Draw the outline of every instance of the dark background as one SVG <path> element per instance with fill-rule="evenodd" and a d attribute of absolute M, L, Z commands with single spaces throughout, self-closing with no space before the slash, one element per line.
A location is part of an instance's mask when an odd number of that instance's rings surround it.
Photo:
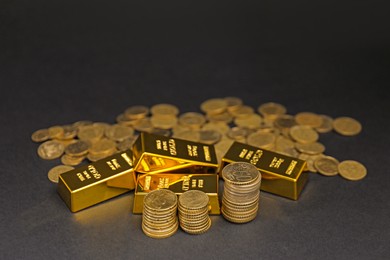
<path fill-rule="evenodd" d="M 223 258 L 272 259 L 384 259 L 389 257 L 390 226 L 389 215 L 389 111 L 388 95 L 390 60 L 390 23 L 385 1 L 290 1 L 284 0 L 262 1 L 118 1 L 60 1 L 0 0 L 0 180 L 1 222 L 0 259 L 7 259 L 169 259 L 219 259 Z M 47 179 L 47 171 L 60 161 L 43 161 L 36 154 L 37 144 L 30 140 L 31 133 L 38 129 L 85 119 L 114 123 L 116 115 L 131 105 L 151 105 L 159 103 L 172 103 L 179 107 L 181 112 L 200 111 L 199 104 L 207 98 L 236 96 L 255 108 L 267 101 L 283 103 L 291 114 L 307 111 L 333 116 L 351 116 L 362 122 L 363 130 L 358 136 L 345 137 L 332 133 L 321 135 L 320 141 L 327 145 L 326 153 L 340 160 L 352 159 L 362 162 L 368 169 L 368 177 L 358 182 L 312 174 L 299 200 L 293 201 L 262 192 L 259 216 L 252 222 L 240 225 L 227 222 L 220 216 L 212 216 L 212 228 L 204 235 L 192 236 L 180 230 L 170 238 L 158 240 L 147 237 L 141 231 L 141 216 L 132 214 L 133 191 L 77 213 L 71 213 L 56 192 L 56 186 Z"/>

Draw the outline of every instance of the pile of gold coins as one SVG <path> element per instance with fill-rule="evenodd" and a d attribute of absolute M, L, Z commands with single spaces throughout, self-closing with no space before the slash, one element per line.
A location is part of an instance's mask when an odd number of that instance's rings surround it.
<path fill-rule="evenodd" d="M 147 194 L 144 199 L 142 221 L 142 229 L 145 234 L 150 237 L 155 238 L 166 238 L 171 236 L 178 230 L 177 205 L 177 195 L 173 192 L 169 190 L 165 189 L 158 189 L 160 190 L 155 190 Z"/>
<path fill-rule="evenodd" d="M 225 166 L 222 170 L 222 176 L 224 180 L 224 186 L 221 211 L 224 218 L 231 222 L 238 223 L 246 223 L 256 218 L 259 208 L 259 202 L 261 178 L 261 174 L 255 166 L 246 162 L 234 162 Z"/>
<path fill-rule="evenodd" d="M 262 103 L 256 109 L 243 103 L 238 97 L 209 98 L 200 104 L 200 112 L 188 112 L 180 113 L 179 108 L 171 104 L 157 104 L 150 107 L 140 105 L 130 106 L 116 117 L 115 123 L 95 122 L 85 120 L 63 125 L 57 125 L 35 131 L 31 136 L 32 141 L 40 143 L 37 150 L 39 157 L 46 160 L 58 160 L 62 162 L 48 171 L 48 179 L 57 184 L 60 174 L 66 172 L 83 163 L 94 162 L 125 150 L 131 149 L 139 134 L 145 132 L 191 141 L 208 144 L 214 146 L 219 164 L 230 146 L 236 141 L 307 161 L 307 171 L 327 176 L 341 176 L 345 179 L 355 181 L 363 179 L 367 174 L 366 166 L 354 160 L 339 161 L 326 153 L 326 146 L 319 141 L 320 135 L 333 131 L 344 136 L 354 136 L 362 132 L 362 126 L 356 119 L 345 116 L 335 118 L 325 115 L 305 111 L 292 115 L 287 113 L 287 109 L 281 104 L 273 102 Z M 201 234 L 210 229 L 211 222 L 208 212 L 208 195 L 195 191 L 187 192 L 177 197 L 173 192 L 164 189 L 151 192 L 146 195 L 143 206 L 142 229 L 146 235 L 155 238 L 164 238 L 173 235 L 180 228 L 190 234 Z M 231 163 L 223 168 L 221 173 L 224 181 L 224 188 L 221 211 L 224 218 L 232 223 L 245 223 L 253 220 L 258 216 L 261 174 L 253 165 L 246 163 Z"/>
<path fill-rule="evenodd" d="M 357 120 L 350 117 L 342 116 L 333 119 L 329 116 L 310 112 L 301 112 L 291 116 L 282 104 L 271 102 L 260 104 L 256 110 L 252 107 L 245 105 L 241 99 L 236 97 L 209 98 L 200 104 L 201 112 L 190 112 L 180 113 L 179 108 L 171 104 L 157 104 L 149 108 L 141 105 L 131 106 L 126 109 L 116 117 L 116 123 L 110 124 L 101 122 L 81 121 L 61 126 L 57 125 L 34 132 L 31 137 L 33 141 L 41 143 L 38 149 L 38 154 L 41 158 L 49 160 L 60 158 L 62 165 L 75 166 L 81 164 L 84 160 L 94 161 L 131 148 L 139 133 L 143 131 L 166 136 L 170 136 L 186 140 L 205 143 L 214 145 L 219 162 L 234 140 L 254 146 L 305 160 L 307 164 L 307 170 L 314 173 L 318 172 L 325 176 L 332 176 L 339 175 L 349 180 L 360 180 L 366 176 L 367 171 L 364 165 L 354 160 L 340 162 L 335 158 L 325 153 L 325 145 L 318 141 L 320 135 L 332 131 L 344 136 L 353 136 L 361 133 L 362 127 Z M 61 173 L 62 167 L 51 174 Z M 50 180 L 59 179 L 51 176 Z"/>
<path fill-rule="evenodd" d="M 208 195 L 204 192 L 199 190 L 189 190 L 179 195 L 178 210 L 179 221 L 181 229 L 190 234 L 201 234 L 206 232 L 211 226 L 211 220 L 208 213 L 209 211 L 209 199 Z"/>

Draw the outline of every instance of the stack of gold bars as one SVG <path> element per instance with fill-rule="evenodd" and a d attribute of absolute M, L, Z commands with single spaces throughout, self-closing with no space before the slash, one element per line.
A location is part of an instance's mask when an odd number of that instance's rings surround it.
<path fill-rule="evenodd" d="M 253 108 L 244 104 L 241 99 L 234 97 L 207 99 L 199 108 L 205 113 L 187 112 L 180 115 L 177 107 L 170 104 L 157 104 L 150 108 L 143 106 L 133 106 L 128 108 L 116 118 L 116 124 L 99 122 L 81 121 L 62 126 L 57 125 L 35 131 L 32 135 L 32 140 L 41 143 L 38 148 L 38 154 L 41 158 L 49 160 L 60 158 L 62 163 L 49 171 L 48 176 L 52 182 L 58 183 L 58 192 L 73 213 L 124 193 L 134 190 L 133 214 L 143 214 L 143 230 L 148 236 L 159 238 L 170 236 L 176 231 L 178 225 L 173 216 L 178 208 L 183 231 L 194 234 L 205 233 L 211 226 L 208 215 L 220 215 L 222 206 L 222 215 L 231 222 L 244 223 L 252 220 L 257 216 L 259 197 L 259 189 L 268 192 L 294 200 L 298 199 L 308 179 L 308 172 L 317 172 L 326 176 L 339 175 L 349 180 L 360 180 L 366 176 L 366 168 L 357 161 L 349 160 L 341 162 L 330 156 L 324 154 L 325 146 L 319 142 L 319 134 L 333 131 L 345 136 L 352 136 L 358 134 L 362 128 L 359 122 L 349 117 L 334 118 L 309 112 L 302 112 L 295 115 L 288 115 L 283 105 L 271 102 L 260 105 L 256 113 Z M 153 191 L 167 190 L 179 197 L 179 202 L 168 209 L 159 208 L 158 203 L 163 203 L 167 199 Z M 201 194 L 207 194 L 207 206 L 186 205 L 184 196 L 194 196 L 204 202 Z M 225 189 L 222 201 L 220 201 L 218 192 L 220 175 L 224 178 Z M 226 166 L 238 163 L 242 165 L 254 166 L 244 171 Z M 194 190 L 199 192 L 187 193 Z"/>

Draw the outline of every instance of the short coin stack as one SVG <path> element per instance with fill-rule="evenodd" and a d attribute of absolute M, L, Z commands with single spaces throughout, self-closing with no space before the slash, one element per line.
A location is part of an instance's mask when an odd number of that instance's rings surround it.
<path fill-rule="evenodd" d="M 235 162 L 225 166 L 222 170 L 222 176 L 224 180 L 224 188 L 222 200 L 222 206 L 221 211 L 224 218 L 231 222 L 238 223 L 246 223 L 256 218 L 259 207 L 259 201 L 261 178 L 261 174 L 254 165 L 246 162 Z"/>
<path fill-rule="evenodd" d="M 175 233 L 178 229 L 177 208 L 177 195 L 173 192 L 164 188 L 159 190 L 155 190 L 147 194 L 144 199 L 142 221 L 142 229 L 145 234 L 150 237 L 155 238 L 165 238 L 169 237 Z"/>
<path fill-rule="evenodd" d="M 190 190 L 185 192 L 179 196 L 178 210 L 179 214 L 179 220 L 181 229 L 190 234 L 201 234 L 206 232 L 210 228 L 211 224 L 211 220 L 208 213 L 209 211 L 209 199 L 208 195 L 204 192 L 199 190 Z"/>

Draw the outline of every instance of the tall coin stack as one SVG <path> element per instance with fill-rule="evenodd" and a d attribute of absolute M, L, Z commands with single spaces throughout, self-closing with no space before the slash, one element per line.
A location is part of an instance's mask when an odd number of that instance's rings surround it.
<path fill-rule="evenodd" d="M 222 199 L 222 204 L 221 211 L 224 218 L 230 222 L 239 223 L 246 223 L 256 218 L 259 207 L 259 201 L 261 178 L 261 174 L 255 166 L 246 162 L 235 162 L 225 166 L 222 170 L 222 176 L 224 180 L 224 189 Z"/>
<path fill-rule="evenodd" d="M 165 238 L 169 237 L 175 233 L 178 229 L 177 208 L 177 195 L 173 192 L 164 188 L 159 190 L 155 190 L 149 193 L 145 196 L 143 206 L 142 225 L 142 229 L 145 234 L 150 237 L 155 238 Z"/>
<path fill-rule="evenodd" d="M 209 211 L 209 199 L 208 195 L 204 192 L 199 190 L 190 190 L 185 192 L 179 196 L 178 211 L 179 220 L 181 229 L 190 234 L 201 234 L 206 232 L 210 228 L 211 224 L 211 220 L 208 213 Z"/>

